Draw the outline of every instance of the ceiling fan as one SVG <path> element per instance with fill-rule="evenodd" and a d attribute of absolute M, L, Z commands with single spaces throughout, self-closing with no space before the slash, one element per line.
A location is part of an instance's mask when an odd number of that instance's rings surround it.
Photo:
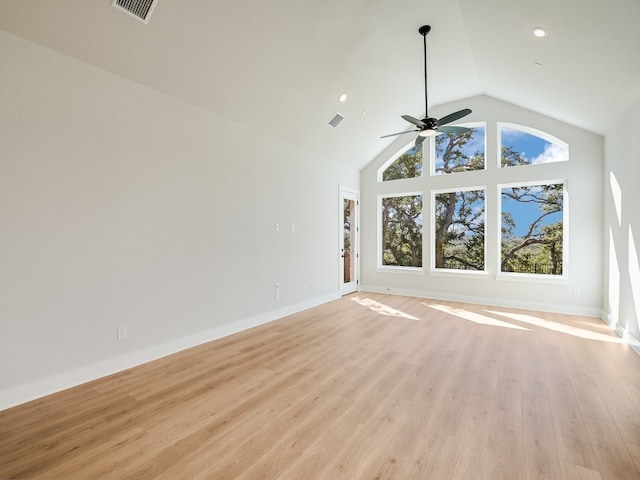
<path fill-rule="evenodd" d="M 446 125 L 461 118 L 471 113 L 471 109 L 463 109 L 445 116 L 439 119 L 429 117 L 428 112 L 427 77 L 426 38 L 431 29 L 430 25 L 424 25 L 417 30 L 423 36 L 424 54 L 424 74 L 425 78 L 424 82 L 425 90 L 425 118 L 419 119 L 409 115 L 403 115 L 402 118 L 417 127 L 417 129 L 400 132 L 383 136 L 383 138 L 415 132 L 419 132 L 414 145 L 421 145 L 424 141 L 426 137 L 435 135 L 439 133 L 463 133 L 469 131 L 469 128 L 458 126 L 448 126 Z"/>

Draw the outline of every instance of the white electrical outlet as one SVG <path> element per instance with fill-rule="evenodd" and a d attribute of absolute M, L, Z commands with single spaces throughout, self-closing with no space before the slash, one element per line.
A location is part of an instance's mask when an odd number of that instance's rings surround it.
<path fill-rule="evenodd" d="M 117 340 L 122 340 L 127 338 L 128 334 L 127 327 L 118 327 L 117 330 Z"/>
<path fill-rule="evenodd" d="M 280 285 L 279 283 L 275 283 L 275 299 L 278 300 L 280 299 Z"/>

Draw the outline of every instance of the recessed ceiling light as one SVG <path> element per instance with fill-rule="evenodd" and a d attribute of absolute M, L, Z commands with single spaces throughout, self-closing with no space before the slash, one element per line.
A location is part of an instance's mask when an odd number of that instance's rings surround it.
<path fill-rule="evenodd" d="M 344 94 L 340 95 L 339 100 L 340 102 L 344 102 L 346 101 L 348 97 L 346 93 L 342 93 Z"/>
<path fill-rule="evenodd" d="M 536 68 L 541 68 L 542 66 L 542 64 L 538 62 L 535 62 L 534 65 Z"/>
<path fill-rule="evenodd" d="M 540 27 L 536 27 L 535 29 L 534 27 L 533 33 L 535 36 L 541 38 L 547 36 L 547 31 Z"/>

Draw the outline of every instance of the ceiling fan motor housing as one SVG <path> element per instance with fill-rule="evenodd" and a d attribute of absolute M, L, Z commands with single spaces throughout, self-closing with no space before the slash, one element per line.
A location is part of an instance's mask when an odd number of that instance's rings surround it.
<path fill-rule="evenodd" d="M 427 129 L 435 130 L 438 126 L 438 120 L 434 118 L 430 117 L 426 117 L 422 121 L 426 126 Z"/>

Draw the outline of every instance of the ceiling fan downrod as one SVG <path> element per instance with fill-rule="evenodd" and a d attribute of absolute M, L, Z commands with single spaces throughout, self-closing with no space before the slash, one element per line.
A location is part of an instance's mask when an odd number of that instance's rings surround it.
<path fill-rule="evenodd" d="M 425 82 L 424 80 L 425 100 L 425 118 L 428 118 L 428 101 L 427 94 L 428 90 L 427 85 L 427 65 L 426 54 L 427 56 L 426 49 L 426 35 L 430 32 L 431 28 L 429 25 L 425 25 L 419 28 L 419 32 L 423 37 L 424 66 L 424 76 Z"/>
<path fill-rule="evenodd" d="M 429 117 L 428 112 L 428 94 L 426 36 L 432 28 L 428 25 L 424 25 L 417 30 L 423 37 L 424 61 L 424 78 L 425 100 L 425 117 L 421 120 L 410 115 L 403 115 L 402 118 L 416 127 L 415 129 L 386 135 L 380 138 L 385 138 L 410 133 L 418 133 L 415 143 L 416 147 L 420 145 L 424 142 L 425 138 L 440 133 L 464 133 L 470 130 L 468 127 L 456 126 L 449 126 L 448 124 L 461 118 L 471 113 L 471 110 L 467 108 L 447 115 L 439 119 Z"/>

